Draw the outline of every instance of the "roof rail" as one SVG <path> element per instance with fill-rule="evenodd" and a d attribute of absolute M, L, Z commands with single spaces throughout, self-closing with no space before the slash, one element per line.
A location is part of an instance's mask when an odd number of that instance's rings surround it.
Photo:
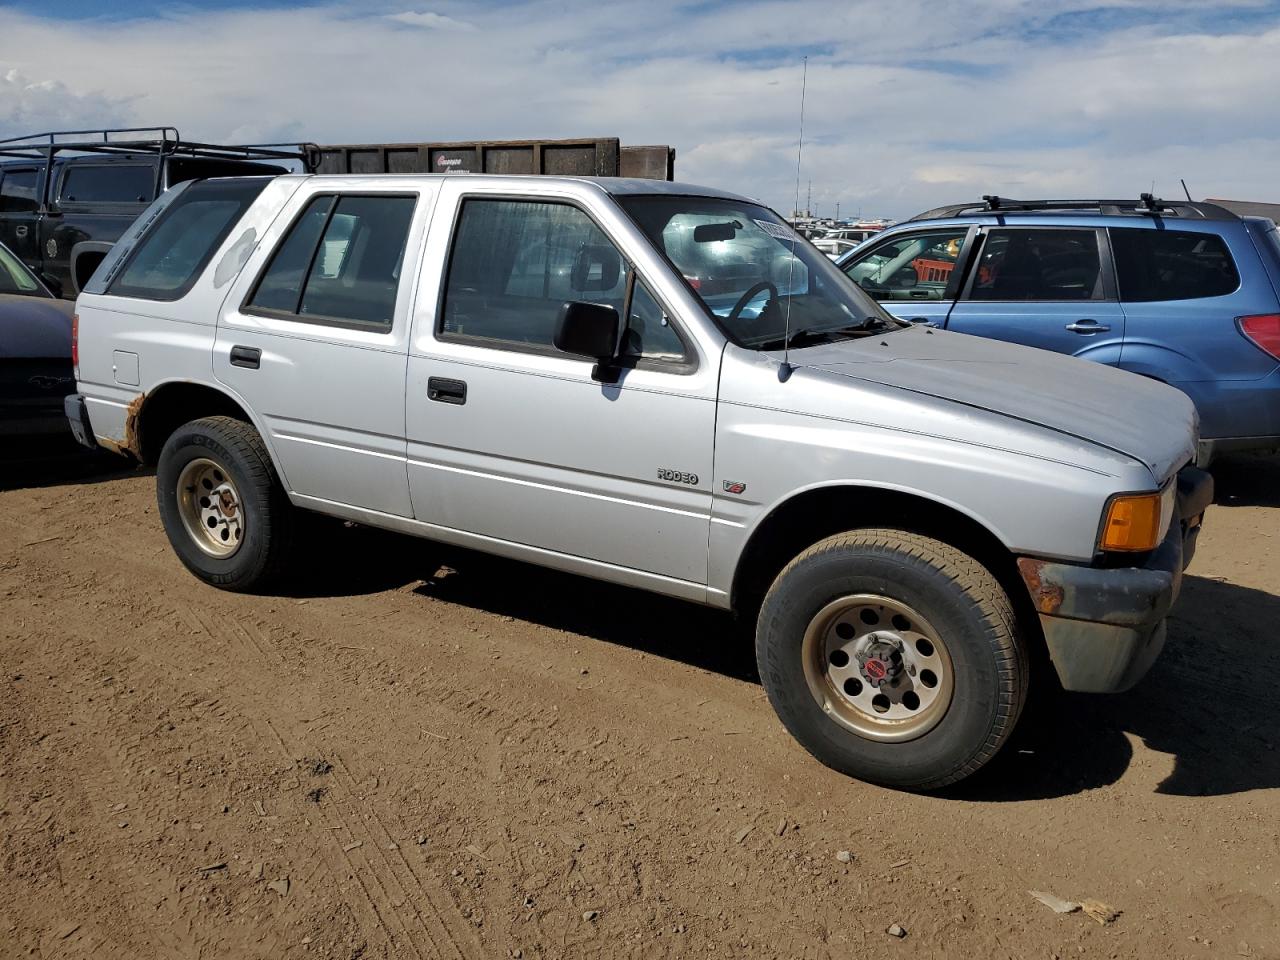
<path fill-rule="evenodd" d="M 320 161 L 320 151 L 315 143 L 282 143 L 243 145 L 220 145 L 183 140 L 177 128 L 171 126 L 53 131 L 0 140 L 0 158 L 33 160 L 49 162 L 59 153 L 114 155 L 129 154 L 148 154 L 199 159 L 264 161 L 297 161 L 309 172 L 314 172 Z"/>
<path fill-rule="evenodd" d="M 1167 202 L 1148 193 L 1142 193 L 1137 201 L 1120 199 L 1016 200 L 993 195 L 984 195 L 981 202 L 961 203 L 934 208 L 912 217 L 911 221 L 953 218 L 967 213 L 1008 214 L 1054 211 L 1095 211 L 1103 215 L 1164 216 L 1218 220 L 1237 220 L 1237 215 L 1217 204 L 1200 202 Z"/>

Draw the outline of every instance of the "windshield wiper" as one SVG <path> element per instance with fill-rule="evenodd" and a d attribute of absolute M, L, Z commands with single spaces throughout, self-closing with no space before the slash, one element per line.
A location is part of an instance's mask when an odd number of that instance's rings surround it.
<path fill-rule="evenodd" d="M 778 337 L 759 343 L 758 348 L 762 350 L 774 350 L 828 342 L 833 338 L 852 339 L 865 332 L 865 328 L 857 326 L 848 326 L 839 328 L 800 328 L 790 333 L 789 337 Z"/>
<path fill-rule="evenodd" d="M 866 331 L 881 331 L 892 327 L 899 329 L 913 326 L 908 322 L 892 316 L 883 317 L 878 315 L 867 316 L 862 326 L 855 328 Z"/>
<path fill-rule="evenodd" d="M 886 318 L 876 315 L 865 317 L 862 323 L 833 328 L 801 328 L 792 332 L 789 338 L 779 337 L 765 341 L 757 346 L 762 350 L 774 350 L 829 342 L 832 338 L 853 339 L 889 329 L 899 329 L 911 326 L 908 322 L 891 317 Z"/>

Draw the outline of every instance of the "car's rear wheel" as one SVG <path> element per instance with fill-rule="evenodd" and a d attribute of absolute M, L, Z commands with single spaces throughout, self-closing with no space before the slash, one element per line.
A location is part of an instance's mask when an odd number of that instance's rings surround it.
<path fill-rule="evenodd" d="M 899 530 L 863 530 L 832 536 L 800 554 L 777 577 L 761 608 L 756 640 L 758 666 L 768 696 L 789 731 L 824 764 L 861 779 L 906 789 L 936 789 L 971 775 L 993 756 L 1011 733 L 1022 708 L 1028 680 L 1027 658 L 1009 599 L 991 572 L 967 554 L 937 540 Z"/>
<path fill-rule="evenodd" d="M 293 509 L 279 481 L 261 438 L 250 424 L 228 417 L 209 417 L 183 424 L 166 440 L 157 465 L 157 497 L 160 514 L 171 545 L 186 567 L 200 579 L 224 589 L 238 591 L 256 590 L 281 573 L 293 533 Z"/>

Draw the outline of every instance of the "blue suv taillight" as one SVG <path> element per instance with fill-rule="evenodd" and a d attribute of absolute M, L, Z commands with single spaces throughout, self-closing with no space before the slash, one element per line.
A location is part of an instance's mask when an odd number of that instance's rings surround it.
<path fill-rule="evenodd" d="M 1240 317 L 1238 323 L 1240 330 L 1247 338 L 1261 349 L 1276 359 L 1280 359 L 1280 314 L 1266 314 Z"/>

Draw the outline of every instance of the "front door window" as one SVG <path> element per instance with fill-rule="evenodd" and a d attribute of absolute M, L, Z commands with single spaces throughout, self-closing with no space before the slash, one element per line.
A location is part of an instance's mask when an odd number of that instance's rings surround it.
<path fill-rule="evenodd" d="M 844 264 L 843 269 L 865 291 L 879 301 L 943 300 L 966 237 L 967 226 L 950 229 L 906 234 L 892 238 Z"/>

